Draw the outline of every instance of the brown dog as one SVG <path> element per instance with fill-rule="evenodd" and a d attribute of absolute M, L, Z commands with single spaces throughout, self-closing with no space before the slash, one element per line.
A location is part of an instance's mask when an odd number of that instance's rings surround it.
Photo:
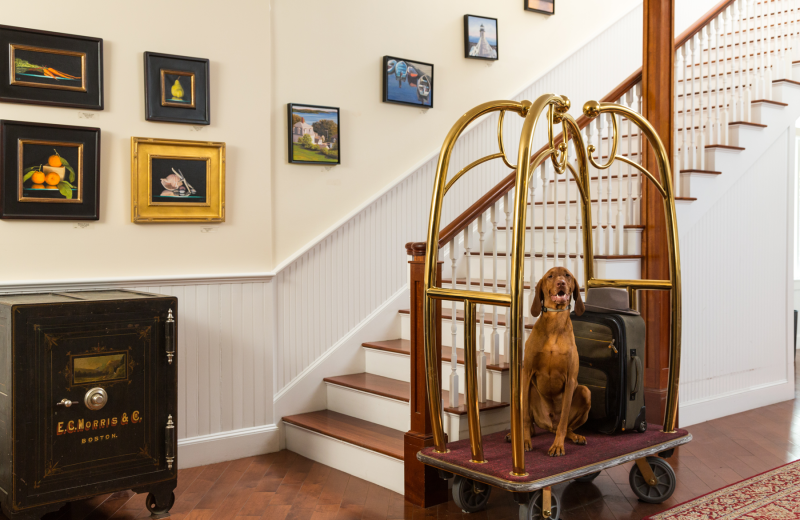
<path fill-rule="evenodd" d="M 531 436 L 535 433 L 534 424 L 540 428 L 555 434 L 555 439 L 547 454 L 551 456 L 565 455 L 564 442 L 566 437 L 576 444 L 586 444 L 585 438 L 573 432 L 587 421 L 591 403 L 591 395 L 588 388 L 577 383 L 579 362 L 572 324 L 569 315 L 570 296 L 575 299 L 575 314 L 582 315 L 585 310 L 578 282 L 567 268 L 556 267 L 549 270 L 538 283 L 533 295 L 532 316 L 539 316 L 525 345 L 522 374 L 523 423 L 524 451 L 531 451 Z"/>

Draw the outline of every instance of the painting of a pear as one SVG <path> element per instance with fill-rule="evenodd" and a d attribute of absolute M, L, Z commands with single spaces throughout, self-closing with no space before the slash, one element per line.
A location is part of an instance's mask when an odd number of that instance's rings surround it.
<path fill-rule="evenodd" d="M 145 76 L 145 118 L 149 121 L 171 122 L 198 125 L 209 125 L 211 107 L 210 94 L 210 59 L 198 58 L 149 52 L 144 52 Z"/>
<path fill-rule="evenodd" d="M 195 108 L 195 74 L 192 72 L 161 69 L 161 88 L 162 106 L 168 107 Z"/>
<path fill-rule="evenodd" d="M 180 79 L 176 79 L 174 83 L 171 88 L 172 97 L 172 101 L 183 101 L 184 91 L 180 83 Z"/>

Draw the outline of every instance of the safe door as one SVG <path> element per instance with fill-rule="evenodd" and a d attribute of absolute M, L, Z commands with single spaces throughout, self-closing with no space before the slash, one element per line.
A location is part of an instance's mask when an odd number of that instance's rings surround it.
<path fill-rule="evenodd" d="M 156 311 L 78 314 L 73 304 L 67 316 L 32 316 L 25 321 L 24 351 L 17 350 L 27 364 L 28 380 L 16 382 L 16 412 L 25 415 L 24 421 L 16 421 L 15 450 L 15 506 L 23 508 L 57 502 L 76 495 L 76 488 L 84 488 L 87 496 L 159 481 L 159 473 L 167 480 L 176 476 L 176 412 L 171 388 L 178 369 L 168 353 L 174 346 L 173 320 L 168 308 L 170 300 L 161 300 Z"/>

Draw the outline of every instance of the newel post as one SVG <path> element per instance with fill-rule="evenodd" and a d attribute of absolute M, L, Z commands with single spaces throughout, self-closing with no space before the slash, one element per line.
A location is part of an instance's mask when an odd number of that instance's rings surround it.
<path fill-rule="evenodd" d="M 410 365 L 410 429 L 404 436 L 405 499 L 414 504 L 424 508 L 447 502 L 448 498 L 448 488 L 447 481 L 440 479 L 436 470 L 419 462 L 416 457 L 417 452 L 426 447 L 434 446 L 426 388 L 425 375 L 423 304 L 426 242 L 406 243 L 406 253 L 414 258 L 410 261 L 409 289 L 410 293 L 411 346 Z M 437 359 L 441 359 L 441 301 L 436 307 L 437 339 Z M 437 286 L 441 286 L 442 272 L 442 262 L 438 263 L 436 276 Z"/>

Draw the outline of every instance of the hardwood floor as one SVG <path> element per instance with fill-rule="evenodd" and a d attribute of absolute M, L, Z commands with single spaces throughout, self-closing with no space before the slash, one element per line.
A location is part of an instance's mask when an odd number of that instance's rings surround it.
<path fill-rule="evenodd" d="M 275 453 L 180 471 L 177 499 L 171 515 L 174 520 L 231 520 L 235 518 L 275 520 L 343 520 L 424 519 L 443 518 L 463 520 L 517 519 L 518 510 L 509 493 L 494 489 L 487 511 L 470 515 L 463 514 L 452 501 L 425 511 L 406 503 L 400 495 L 287 451 Z M 553 487 L 562 504 L 562 520 L 611 520 L 638 519 L 724 486 L 800 458 L 800 400 L 785 402 L 689 427 L 694 439 L 692 443 L 679 448 L 670 461 L 678 477 L 677 489 L 670 500 L 659 506 L 639 503 L 628 486 L 628 474 L 632 463 L 603 472 L 592 484 L 567 483 Z M 144 495 L 122 492 L 73 503 L 58 512 L 45 516 L 46 520 L 130 520 L 148 517 Z"/>

